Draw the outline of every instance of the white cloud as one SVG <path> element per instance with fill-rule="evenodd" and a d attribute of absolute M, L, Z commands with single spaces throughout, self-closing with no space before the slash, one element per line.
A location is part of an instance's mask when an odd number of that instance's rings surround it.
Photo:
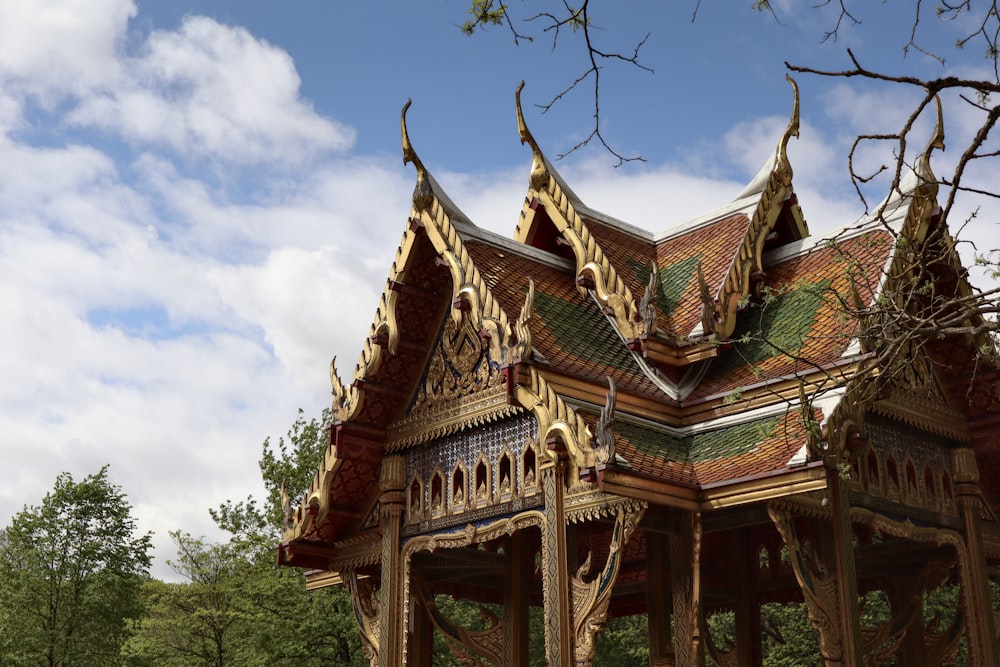
<path fill-rule="evenodd" d="M 131 141 L 165 145 L 179 153 L 247 164 L 256 164 L 275 160 L 292 164 L 322 153 L 348 150 L 354 141 L 354 130 L 320 115 L 299 95 L 300 81 L 291 57 L 283 50 L 257 38 L 241 27 L 225 26 L 207 17 L 189 16 L 177 31 L 155 31 L 149 36 L 138 57 L 123 60 L 122 75 L 113 85 L 85 96 L 67 119 L 72 123 L 120 133 Z"/>
<path fill-rule="evenodd" d="M 136 15 L 136 7 L 132 0 L 32 0 L 28 2 L 0 2 L 0 83 L 11 85 L 36 97 L 48 106 L 67 95 L 83 93 L 116 77 L 121 68 L 118 57 L 129 19 Z"/>

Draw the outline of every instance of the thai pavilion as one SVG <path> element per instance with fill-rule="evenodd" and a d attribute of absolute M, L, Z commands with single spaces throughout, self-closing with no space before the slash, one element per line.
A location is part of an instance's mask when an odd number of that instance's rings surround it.
<path fill-rule="evenodd" d="M 1000 577 L 1000 376 L 989 339 L 972 332 L 921 338 L 894 325 L 893 311 L 910 317 L 944 316 L 928 291 L 960 301 L 972 294 L 940 210 L 929 154 L 943 145 L 939 128 L 905 182 L 864 219 L 818 237 L 811 236 L 796 196 L 786 146 L 799 129 L 797 87 L 793 114 L 773 154 L 752 182 L 733 201 L 663 232 L 650 233 L 587 207 L 544 156 L 517 107 L 518 132 L 534 156 L 523 208 L 512 240 L 476 227 L 439 187 L 410 144 L 403 108 L 402 156 L 417 169 L 412 208 L 353 378 L 345 385 L 331 364 L 334 416 L 328 449 L 304 498 L 287 504 L 279 564 L 310 569 L 309 586 L 344 585 L 350 592 L 363 645 L 374 666 L 430 666 L 433 633 L 441 633 L 465 664 L 505 667 L 528 664 L 529 609 L 542 610 L 546 663 L 560 667 L 592 664 L 597 638 L 610 618 L 644 613 L 648 623 L 650 665 L 760 665 L 763 604 L 804 601 L 825 665 L 950 665 L 961 647 L 972 665 L 1000 665 L 991 577 Z M 476 630 L 457 626 L 434 603 L 442 594 L 481 603 L 489 621 Z M 923 598 L 944 584 L 960 589 L 958 608 L 948 623 L 923 615 Z M 889 620 L 874 628 L 862 624 L 860 595 L 881 590 L 892 607 Z M 704 619 L 721 609 L 734 614 L 732 641 L 712 636 Z"/>

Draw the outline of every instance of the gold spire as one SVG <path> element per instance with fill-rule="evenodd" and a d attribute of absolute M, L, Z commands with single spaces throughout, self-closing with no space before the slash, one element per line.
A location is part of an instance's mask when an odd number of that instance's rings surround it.
<path fill-rule="evenodd" d="M 930 158 L 933 149 L 945 150 L 945 135 L 943 121 L 943 114 L 941 101 L 939 96 L 935 94 L 934 98 L 936 109 L 936 121 L 934 131 L 924 151 L 917 160 L 914 170 L 918 177 L 920 185 L 933 184 L 936 190 L 936 177 L 931 169 Z"/>
<path fill-rule="evenodd" d="M 401 112 L 401 129 L 403 164 L 413 163 L 417 171 L 417 181 L 413 194 L 413 205 L 418 210 L 423 210 L 432 203 L 433 193 L 428 172 L 413 147 L 409 139 L 406 121 L 406 114 L 413 100 L 408 99 Z"/>
<path fill-rule="evenodd" d="M 533 153 L 533 162 L 529 181 L 531 186 L 536 189 L 542 189 L 547 184 L 548 174 L 544 157 L 540 148 L 527 126 L 524 118 L 520 95 L 525 83 L 522 79 L 515 92 L 516 111 L 519 135 L 522 145 L 528 143 Z"/>
<path fill-rule="evenodd" d="M 787 127 L 779 143 L 774 173 L 780 180 L 783 185 L 787 186 L 791 184 L 793 171 L 787 156 L 787 145 L 792 136 L 797 138 L 799 134 L 800 116 L 799 111 L 800 107 L 799 90 L 796 81 L 786 74 L 786 79 L 791 85 L 794 92 L 792 113 Z"/>

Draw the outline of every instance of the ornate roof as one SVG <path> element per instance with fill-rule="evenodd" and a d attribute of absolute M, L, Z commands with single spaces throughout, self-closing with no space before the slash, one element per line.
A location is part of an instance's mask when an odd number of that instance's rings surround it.
<path fill-rule="evenodd" d="M 328 559 L 334 543 L 346 559 L 376 507 L 382 456 L 520 413 L 534 416 L 539 444 L 565 449 L 579 478 L 611 485 L 616 493 L 692 507 L 742 502 L 733 490 L 749 480 L 782 477 L 788 493 L 824 483 L 814 464 L 822 451 L 833 451 L 861 427 L 865 409 L 885 397 L 873 384 L 848 380 L 859 370 L 874 378 L 868 342 L 857 339 L 858 313 L 906 280 L 899 239 L 912 243 L 937 225 L 934 180 L 925 155 L 915 176 L 867 217 L 820 237 L 810 237 L 793 188 L 786 146 L 799 128 L 798 92 L 795 83 L 792 117 L 775 150 L 753 181 L 732 202 L 660 233 L 647 232 L 587 207 L 548 161 L 525 124 L 516 93 L 520 139 L 531 146 L 533 160 L 524 207 L 512 240 L 476 227 L 443 192 L 410 144 L 404 107 L 401 122 L 403 158 L 417 169 L 413 205 L 363 350 L 348 385 L 331 364 L 334 404 L 331 444 L 305 497 L 288 518 L 283 540 L 300 564 L 309 564 L 311 544 Z M 944 436 L 969 441 L 961 410 L 945 406 L 937 413 L 955 421 Z M 995 379 L 980 392 L 991 406 L 1000 402 Z M 958 265 L 941 272 L 957 276 L 953 290 L 969 290 Z M 604 404 L 602 424 L 615 436 L 597 441 L 593 435 Z M 455 378 L 463 373 L 477 380 L 463 389 Z M 933 367 L 928 381 L 943 395 Z M 911 411 L 908 420 L 935 421 Z M 1000 453 L 985 462 L 1000 469 Z M 982 449 L 1000 452 L 992 439 Z"/>

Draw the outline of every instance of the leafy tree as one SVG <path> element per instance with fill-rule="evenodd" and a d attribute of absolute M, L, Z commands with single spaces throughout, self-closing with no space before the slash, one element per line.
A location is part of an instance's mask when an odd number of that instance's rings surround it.
<path fill-rule="evenodd" d="M 143 590 L 149 613 L 133 624 L 135 635 L 128 643 L 124 655 L 135 663 L 171 667 L 203 665 L 225 667 L 336 665 L 366 667 L 348 595 L 341 587 L 307 592 L 302 571 L 276 566 L 273 549 L 280 538 L 282 486 L 293 497 L 305 491 L 327 445 L 328 412 L 320 419 L 306 420 L 301 411 L 289 431 L 274 446 L 269 438 L 263 442 L 260 466 L 266 494 L 263 503 L 251 496 L 240 502 L 226 501 L 211 513 L 217 524 L 232 535 L 228 542 L 214 545 L 180 532 L 172 533 L 179 557 L 170 564 L 185 581 L 181 583 L 150 582 Z"/>
<path fill-rule="evenodd" d="M 126 621 L 140 614 L 139 591 L 150 565 L 151 534 L 139 535 L 130 505 L 121 488 L 109 482 L 107 466 L 77 483 L 68 472 L 58 475 L 53 490 L 45 496 L 40 506 L 26 506 L 0 534 L 0 664 L 15 666 L 44 665 L 54 667 L 119 665 L 118 651 L 126 636 Z"/>

